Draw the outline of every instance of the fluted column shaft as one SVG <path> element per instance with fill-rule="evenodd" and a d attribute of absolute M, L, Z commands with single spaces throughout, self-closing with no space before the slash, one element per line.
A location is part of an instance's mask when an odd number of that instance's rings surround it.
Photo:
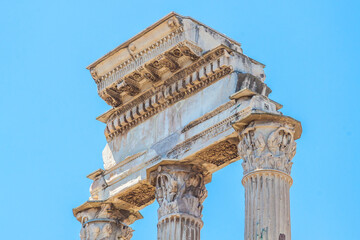
<path fill-rule="evenodd" d="M 294 141 L 294 134 L 292 126 L 285 124 L 270 122 L 253 122 L 240 133 L 239 153 L 243 159 L 242 165 L 244 170 L 244 175 L 242 183 L 245 188 L 245 240 L 291 240 L 290 201 L 289 191 L 292 184 L 292 179 L 290 176 L 292 163 L 291 160 L 295 154 L 296 148 L 296 144 Z"/>
<path fill-rule="evenodd" d="M 187 239 L 196 240 L 200 240 L 200 231 L 203 225 L 203 223 L 200 218 L 196 218 L 190 215 L 184 214 L 173 214 L 165 217 L 159 220 L 158 225 L 158 239 L 164 240 L 164 239 L 168 240 L 172 239 L 177 240 L 189 240 Z"/>
<path fill-rule="evenodd" d="M 156 198 L 159 204 L 158 215 L 158 240 L 200 240 L 200 231 L 204 223 L 201 221 L 203 205 L 202 204 L 208 194 L 205 187 L 203 174 L 195 167 L 191 165 L 177 165 L 164 165 L 158 168 L 159 169 L 151 174 L 152 182 L 156 188 Z"/>
<path fill-rule="evenodd" d="M 291 179 L 289 176 L 279 172 L 271 171 L 258 171 L 257 173 L 248 175 L 244 178 L 243 183 L 245 190 L 245 218 L 247 219 L 245 223 L 245 240 L 256 239 L 270 240 L 274 239 L 279 240 L 282 233 L 287 239 L 291 239 L 290 212 L 289 192 L 291 184 Z"/>

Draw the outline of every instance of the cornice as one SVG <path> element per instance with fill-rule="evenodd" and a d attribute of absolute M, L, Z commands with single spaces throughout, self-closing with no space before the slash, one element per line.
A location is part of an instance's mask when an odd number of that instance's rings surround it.
<path fill-rule="evenodd" d="M 89 70 L 108 58 L 113 55 L 120 50 L 127 47 L 134 41 L 138 39 L 147 33 L 154 29 L 162 23 L 164 22 L 170 18 L 177 15 L 175 12 L 172 12 L 170 13 L 158 21 L 136 35 L 109 52 L 102 57 L 97 60 L 86 67 L 86 69 L 88 69 Z"/>
<path fill-rule="evenodd" d="M 203 26 L 210 32 L 220 37 L 219 44 L 225 44 L 229 48 L 243 56 L 248 57 L 242 54 L 240 44 L 228 38 L 224 35 L 191 18 L 182 16 L 175 13 L 170 14 L 115 49 L 88 67 L 92 76 L 97 84 L 98 92 L 99 96 L 111 106 L 116 107 L 123 105 L 142 92 L 148 90 L 152 85 L 157 86 L 159 81 L 163 80 L 169 76 L 169 72 L 173 73 L 188 65 L 188 60 L 194 61 L 210 49 L 202 49 L 190 41 L 197 41 L 186 35 L 191 33 L 192 29 L 196 26 Z M 264 65 L 250 58 L 249 61 L 255 64 L 264 66 Z M 183 56 L 189 57 L 185 62 Z M 191 21 L 183 21 L 186 19 Z M 175 52 L 181 56 L 174 54 Z M 171 81 L 170 78 L 167 82 Z"/>
<path fill-rule="evenodd" d="M 188 67 L 175 74 L 164 82 L 164 84 L 157 87 L 153 88 L 139 96 L 138 98 L 119 108 L 110 115 L 107 120 L 107 126 L 105 132 L 107 139 L 110 140 L 119 134 L 121 134 L 175 103 L 185 98 L 194 94 L 222 78 L 232 72 L 232 68 L 225 63 L 225 53 L 227 50 L 223 47 L 219 47 L 194 63 Z"/>
<path fill-rule="evenodd" d="M 89 70 L 113 55 L 120 50 L 124 48 L 127 48 L 131 43 L 145 35 L 147 33 L 153 30 L 161 24 L 165 22 L 171 18 L 174 17 L 181 19 L 188 19 L 208 29 L 229 40 L 230 42 L 239 46 L 241 46 L 242 45 L 238 42 L 215 30 L 212 28 L 204 24 L 199 21 L 187 16 L 183 16 L 175 12 L 171 12 L 159 20 L 155 23 L 150 26 L 136 35 L 109 52 L 102 57 L 97 60 L 86 67 Z"/>
<path fill-rule="evenodd" d="M 182 69 L 175 73 L 168 79 L 164 81 L 162 85 L 168 85 L 173 83 L 184 78 L 190 74 L 195 72 L 198 68 L 216 59 L 224 54 L 221 49 L 225 49 L 228 51 L 232 51 L 226 47 L 222 45 L 208 53 L 204 55 L 199 59 L 186 68 Z M 115 114 L 120 114 L 130 109 L 141 102 L 142 102 L 155 92 L 155 86 L 149 90 L 139 95 L 131 101 L 120 106 L 114 108 L 99 116 L 96 120 L 106 123 L 109 118 Z"/>
<path fill-rule="evenodd" d="M 113 69 L 107 73 L 101 76 L 96 76 L 94 79 L 98 86 L 98 91 L 102 91 L 105 88 L 103 84 L 100 83 L 104 82 L 108 85 L 114 82 L 113 78 L 118 77 L 120 78 L 130 72 L 130 69 L 134 69 L 138 67 L 145 62 L 150 60 L 158 55 L 165 50 L 184 40 L 180 35 L 184 31 L 183 27 L 178 27 L 169 34 L 142 50 L 138 53 L 134 55 L 130 55 L 129 58 L 123 61 L 117 66 Z M 93 68 L 90 68 L 91 72 Z"/>
<path fill-rule="evenodd" d="M 116 107 L 124 105 L 128 102 L 139 96 L 142 92 L 146 92 L 150 86 L 157 86 L 162 85 L 163 76 L 167 76 L 180 70 L 186 65 L 199 59 L 202 54 L 202 49 L 190 42 L 182 39 L 178 39 L 169 46 L 163 44 L 143 58 L 137 60 L 123 69 L 112 73 L 106 81 L 99 83 L 98 87 L 99 95 L 111 106 Z"/>
<path fill-rule="evenodd" d="M 130 110 L 127 112 L 130 114 L 125 114 L 113 120 L 109 120 L 105 131 L 105 135 L 109 140 L 120 134 L 122 134 L 125 132 L 138 125 L 142 122 L 170 106 L 182 100 L 187 97 L 196 93 L 203 89 L 204 87 L 209 85 L 231 73 L 232 69 L 228 66 L 225 66 L 214 74 L 195 85 L 191 87 L 187 90 L 176 95 L 171 95 L 165 96 L 164 91 L 158 92 L 162 99 L 162 101 L 155 103 L 159 105 L 155 107 L 149 107 L 149 110 L 143 111 L 142 115 L 138 110 L 134 113 Z M 135 113 L 138 116 L 134 117 Z"/>

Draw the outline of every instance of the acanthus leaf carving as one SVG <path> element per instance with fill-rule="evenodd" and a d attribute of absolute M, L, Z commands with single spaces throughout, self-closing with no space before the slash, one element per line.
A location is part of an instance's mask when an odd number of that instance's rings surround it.
<path fill-rule="evenodd" d="M 195 171 L 193 166 L 189 165 L 166 165 L 158 168 L 158 170 L 152 173 L 153 184 L 155 185 L 156 198 L 159 204 L 158 214 L 159 218 L 163 217 L 170 214 L 184 213 L 196 217 L 200 218 L 203 207 L 202 203 L 208 195 L 205 186 L 203 174 L 196 170 Z"/>
<path fill-rule="evenodd" d="M 77 214 L 77 218 L 80 219 L 83 226 L 80 232 L 80 240 L 102 240 L 106 239 L 113 240 L 131 240 L 133 230 L 122 221 L 129 216 L 124 215 L 124 211 L 115 208 L 112 204 L 108 203 L 104 203 L 97 207 L 90 208 L 80 212 Z"/>
<path fill-rule="evenodd" d="M 240 133 L 240 141 L 238 147 L 239 154 L 243 159 L 242 167 L 243 165 L 244 175 L 252 171 L 263 169 L 273 169 L 283 171 L 289 174 L 291 173 L 292 159 L 294 157 L 296 150 L 296 142 L 294 141 L 293 130 L 290 126 L 283 126 L 269 123 L 264 124 L 260 128 L 256 123 L 252 123 Z M 267 124 L 269 125 L 264 127 Z"/>

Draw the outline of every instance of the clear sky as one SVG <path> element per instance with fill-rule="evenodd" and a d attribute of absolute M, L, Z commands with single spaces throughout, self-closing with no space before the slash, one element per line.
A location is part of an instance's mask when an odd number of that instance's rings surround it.
<path fill-rule="evenodd" d="M 120 1 L 66 0 L 58 1 L 22 0 L 10 1 L 2 0 L 0 4 L 0 165 L 1 172 L 0 215 L 1 239 L 54 240 L 79 239 L 80 225 L 72 215 L 72 209 L 86 201 L 89 196 L 88 188 L 92 182 L 84 177 L 102 166 L 101 152 L 106 143 L 103 133 L 104 124 L 94 119 L 110 107 L 98 97 L 95 84 L 85 67 L 134 35 L 172 11 L 194 18 L 242 43 L 245 54 L 267 65 L 266 70 L 266 82 L 272 89 L 271 99 L 284 104 L 283 113 L 302 121 L 303 134 L 298 143 L 292 174 L 294 181 L 291 192 L 292 240 L 320 239 L 333 240 L 357 238 L 360 221 L 359 152 L 359 103 L 360 80 L 358 75 L 360 59 L 360 10 L 358 1 L 313 0 L 287 1 L 283 0 L 249 1 L 236 0 L 230 1 Z M 244 190 L 241 184 L 242 170 L 239 161 L 214 174 L 212 183 L 207 185 L 209 195 L 204 204 L 202 239 L 212 240 L 219 239 L 234 240 L 243 239 L 244 215 Z M 156 239 L 157 202 L 142 211 L 144 218 L 131 226 L 135 229 L 133 240 Z"/>

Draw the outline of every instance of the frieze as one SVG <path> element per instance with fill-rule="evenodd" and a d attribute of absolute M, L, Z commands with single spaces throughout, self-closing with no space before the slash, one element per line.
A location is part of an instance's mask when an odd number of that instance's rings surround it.
<path fill-rule="evenodd" d="M 236 102 L 234 101 L 229 101 L 221 106 L 197 119 L 191 122 L 182 129 L 181 133 L 185 133 L 186 132 L 192 128 L 200 124 L 226 110 L 235 105 Z"/>
<path fill-rule="evenodd" d="M 129 156 L 122 160 L 118 163 L 109 169 L 106 170 L 104 174 L 107 174 L 125 165 L 126 164 L 128 164 L 135 160 L 144 156 L 147 152 L 148 151 L 143 151 L 138 153 L 137 153 L 131 156 Z"/>
<path fill-rule="evenodd" d="M 198 140 L 205 141 L 233 127 L 233 124 L 241 119 L 247 117 L 256 112 L 264 113 L 268 110 L 264 109 L 258 109 L 254 108 L 254 99 L 257 100 L 258 96 L 254 96 L 250 101 L 250 105 L 244 108 L 209 128 L 179 144 L 174 147 L 167 155 L 168 158 L 172 158 L 176 159 L 190 150 L 192 146 L 196 144 Z M 219 111 L 219 113 L 222 106 L 209 113 L 211 115 L 205 115 L 199 119 L 193 122 L 196 124 L 200 124 L 200 123 L 209 119 Z M 230 107 L 234 105 L 232 100 L 227 104 L 222 105 L 230 108 Z M 191 124 L 185 127 L 193 127 Z"/>
<path fill-rule="evenodd" d="M 205 141 L 231 128 L 232 126 L 231 127 L 232 122 L 236 120 L 238 118 L 239 114 L 234 114 L 208 129 L 188 139 L 182 143 L 174 147 L 167 155 L 167 157 L 173 159 L 177 159 L 191 149 L 192 146 L 196 144 L 198 140 Z"/>
<path fill-rule="evenodd" d="M 233 127 L 233 123 L 246 116 L 250 114 L 252 110 L 251 111 L 251 107 L 246 107 L 240 111 L 230 116 L 218 123 L 198 134 L 188 139 L 182 143 L 175 146 L 167 155 L 168 158 L 174 158 L 174 159 L 178 158 L 185 153 L 190 150 L 192 146 L 196 144 L 198 140 L 205 141 L 215 136 L 232 128 Z"/>
<path fill-rule="evenodd" d="M 112 185 L 118 182 L 136 172 L 148 166 L 153 164 L 161 159 L 161 157 L 157 155 L 153 158 L 149 160 L 138 165 L 132 167 L 131 170 L 132 171 L 122 171 L 121 168 L 122 165 L 115 166 L 111 169 L 105 172 L 107 173 L 122 172 L 114 178 L 107 179 L 107 185 Z M 129 163 L 134 160 L 141 156 L 140 155 L 141 153 L 137 154 L 133 155 L 135 156 L 130 156 L 131 159 L 127 161 L 125 158 L 126 163 L 125 164 Z"/>

